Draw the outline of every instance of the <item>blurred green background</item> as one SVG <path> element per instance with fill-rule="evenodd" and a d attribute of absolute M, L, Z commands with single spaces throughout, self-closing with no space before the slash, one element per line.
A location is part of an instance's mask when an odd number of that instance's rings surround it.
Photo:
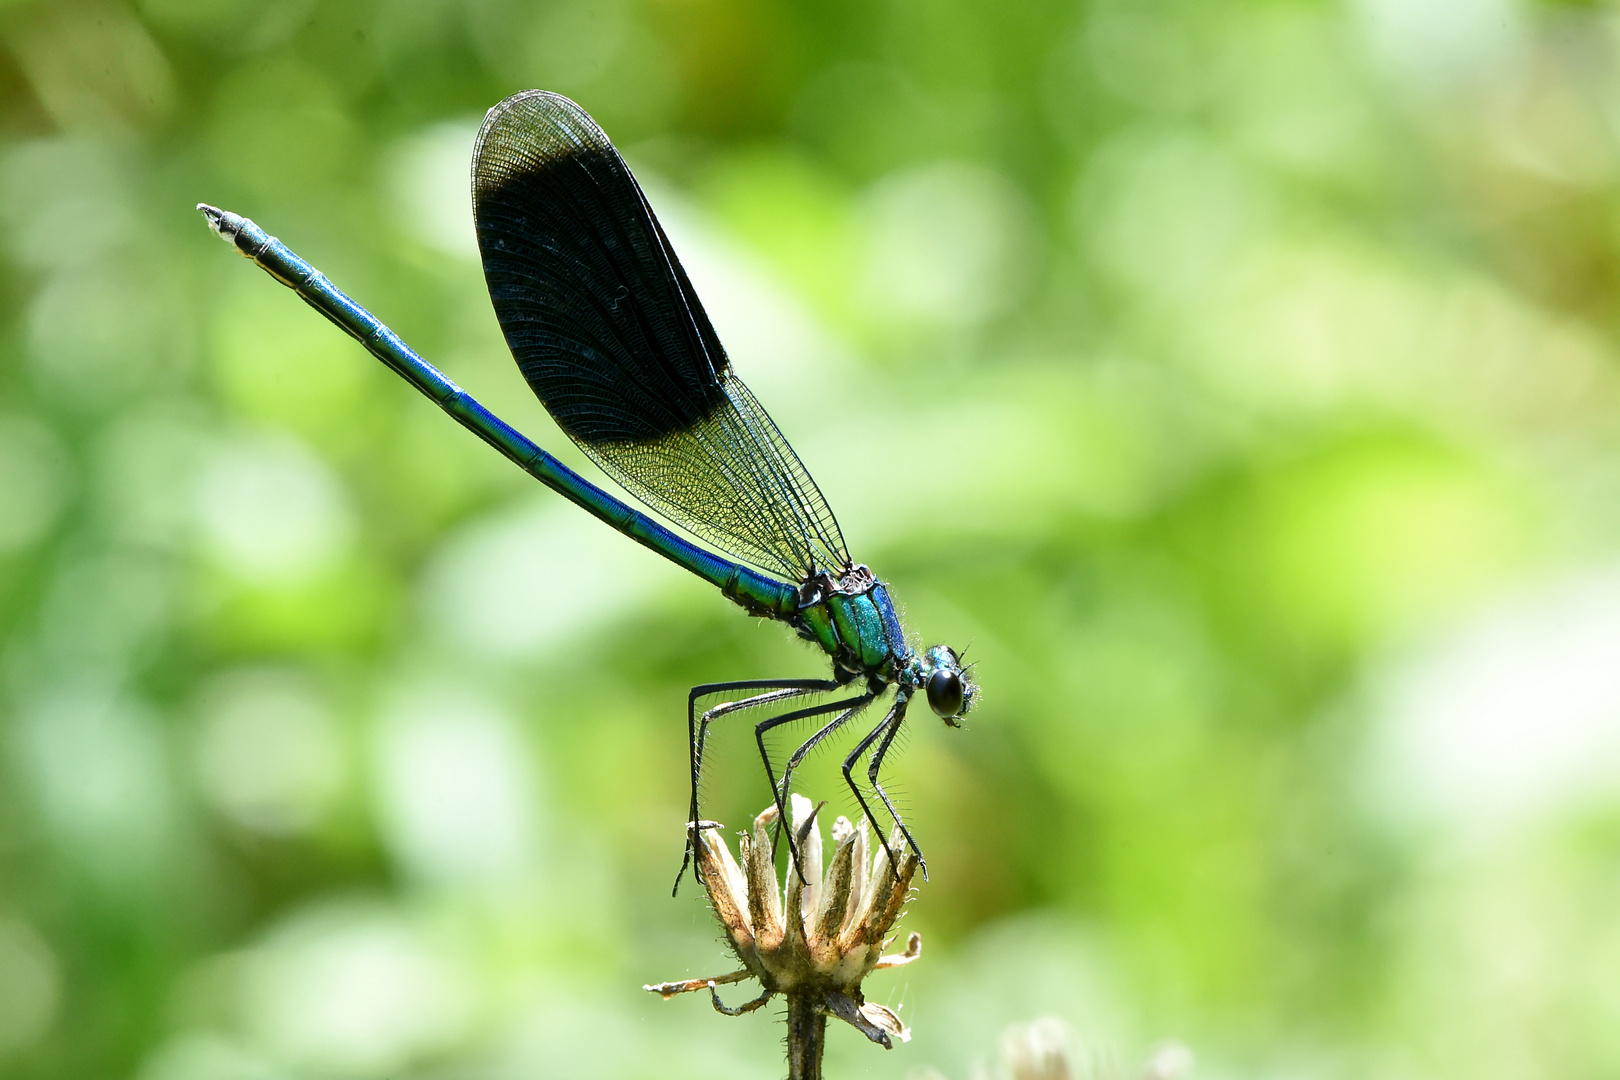
<path fill-rule="evenodd" d="M 1004 1025 L 1051 1014 L 1072 1026 L 1081 1058 L 1129 1072 L 1159 1039 L 1186 1042 L 1209 1077 L 1591 1077 L 1620 1075 L 1620 19 L 1609 5 L 1462 0 L 757 3 L 746 0 L 65 0 L 0 6 L 0 1074 L 16 1078 L 747 1077 L 780 1073 L 780 1031 L 767 1012 L 728 1021 L 697 997 L 661 1003 L 639 985 L 728 969 L 700 893 L 667 894 L 682 844 L 685 688 L 701 680 L 820 674 L 820 657 L 549 494 L 452 424 L 314 313 L 211 237 L 192 207 L 200 198 L 255 217 L 506 418 L 577 463 L 505 355 L 473 251 L 466 184 L 472 135 L 489 105 L 528 86 L 567 92 L 593 113 L 636 167 L 737 364 L 822 483 L 856 555 L 890 581 L 914 634 L 968 648 L 985 693 L 964 732 L 917 714 L 892 774 L 932 868 L 903 925 L 924 934 L 922 962 L 867 982 L 917 1033 L 891 1054 L 834 1030 L 832 1075 L 985 1077 Z M 708 814 L 738 828 L 769 799 L 741 726 L 718 745 Z M 799 788 L 848 812 L 827 754 Z"/>

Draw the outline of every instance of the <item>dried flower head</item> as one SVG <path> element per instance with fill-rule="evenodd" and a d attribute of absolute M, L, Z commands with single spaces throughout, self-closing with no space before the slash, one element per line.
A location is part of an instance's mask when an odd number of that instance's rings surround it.
<path fill-rule="evenodd" d="M 1059 1019 L 1044 1016 L 1030 1023 L 1010 1026 L 1002 1033 L 1002 1059 L 1012 1080 L 1071 1080 L 1076 1074 L 1070 1067 L 1069 1030 Z"/>
<path fill-rule="evenodd" d="M 832 828 L 834 851 L 823 875 L 823 844 L 815 819 L 819 809 L 799 794 L 791 798 L 794 835 L 804 876 L 788 866 L 784 891 L 775 874 L 770 832 L 779 815 L 774 805 L 755 818 L 753 832 L 740 835 L 739 858 L 734 858 L 712 822 L 695 823 L 698 869 L 715 913 L 744 969 L 727 975 L 646 986 L 667 999 L 681 993 L 709 988 L 715 1009 L 731 1016 L 754 1011 L 780 992 L 820 1017 L 838 1016 L 887 1049 L 910 1038 L 908 1029 L 890 1009 L 864 1000 L 860 983 L 870 971 L 908 964 L 920 954 L 920 935 L 911 934 L 904 954 L 884 955 L 882 951 L 907 899 L 919 859 L 912 851 L 895 868 L 887 851 L 906 849 L 898 828 L 887 847 L 869 843 L 865 821 L 856 826 L 840 815 Z M 716 986 L 756 978 L 764 988 L 759 997 L 735 1009 L 722 1004 Z"/>
<path fill-rule="evenodd" d="M 1048 1016 L 1006 1027 L 1002 1035 L 1001 1068 L 995 1075 L 1011 1080 L 1116 1080 L 1127 1075 L 1111 1053 L 1094 1051 L 1088 1058 L 1075 1049 L 1072 1032 L 1060 1019 Z M 1187 1080 L 1192 1076 L 1194 1064 L 1192 1053 L 1184 1044 L 1172 1041 L 1158 1045 L 1136 1075 L 1142 1080 Z"/>

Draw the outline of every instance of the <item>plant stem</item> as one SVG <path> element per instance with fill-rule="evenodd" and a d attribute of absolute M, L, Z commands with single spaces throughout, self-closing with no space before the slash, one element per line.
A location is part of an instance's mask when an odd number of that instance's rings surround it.
<path fill-rule="evenodd" d="M 822 1058 L 824 1049 L 827 1018 L 825 1013 L 818 1008 L 814 995 L 803 993 L 788 993 L 787 1036 L 789 1080 L 822 1080 Z"/>

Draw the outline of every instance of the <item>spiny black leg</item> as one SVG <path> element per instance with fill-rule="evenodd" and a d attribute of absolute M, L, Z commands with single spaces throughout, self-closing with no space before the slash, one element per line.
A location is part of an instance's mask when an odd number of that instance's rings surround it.
<path fill-rule="evenodd" d="M 853 780 L 852 771 L 855 763 L 889 727 L 897 713 L 903 715 L 906 698 L 898 696 L 896 701 L 880 723 L 861 739 L 842 763 L 842 773 L 862 810 L 866 820 L 872 825 L 877 834 L 878 841 L 882 844 L 890 859 L 891 865 L 897 868 L 899 864 L 888 844 L 888 831 L 881 826 L 873 814 L 857 783 Z"/>
<path fill-rule="evenodd" d="M 688 706 L 691 794 L 688 829 L 682 863 L 672 888 L 672 896 L 678 895 L 678 887 L 688 865 L 693 865 L 700 826 L 698 801 L 704 748 L 709 722 L 730 712 L 800 694 L 810 690 L 796 687 L 778 687 L 767 693 L 723 704 L 705 712 L 700 722 L 696 719 L 695 704 L 703 697 L 734 690 L 759 689 L 758 681 L 712 684 L 701 684 L 690 689 Z M 694 866 L 694 875 L 701 881 L 701 871 Z"/>
<path fill-rule="evenodd" d="M 905 719 L 907 699 L 901 698 L 886 720 L 888 729 L 869 761 L 868 773 L 870 785 L 882 801 L 911 849 L 917 856 L 925 881 L 927 877 L 926 860 L 904 821 L 879 782 L 880 769 L 889 750 Z"/>
<path fill-rule="evenodd" d="M 764 735 L 770 730 L 781 725 L 865 703 L 871 699 L 871 694 L 859 694 L 851 697 L 791 711 L 761 722 L 755 727 L 756 741 L 772 791 L 778 814 L 778 837 L 782 825 L 787 819 L 784 792 L 778 784 L 764 742 Z M 797 846 L 789 829 L 788 840 L 793 864 L 803 881 L 802 867 L 799 861 Z"/>
<path fill-rule="evenodd" d="M 779 686 L 764 693 L 718 705 L 705 711 L 698 722 L 696 736 L 691 748 L 692 759 L 691 822 L 699 821 L 699 792 L 702 766 L 707 734 L 711 721 L 754 707 L 791 699 L 822 689 L 821 681 L 815 681 L 811 686 Z M 671 896 L 676 895 L 681 876 L 688 861 L 695 858 L 696 834 L 689 831 L 681 870 L 678 874 Z M 689 698 L 689 730 L 695 702 L 700 696 L 695 692 L 702 688 L 694 688 L 694 693 Z M 758 689 L 756 680 L 756 686 L 745 683 L 730 684 L 729 689 Z M 694 874 L 701 881 L 701 871 L 694 868 Z"/>
<path fill-rule="evenodd" d="M 865 708 L 876 695 L 868 694 L 856 701 L 853 705 L 815 733 L 795 750 L 785 764 L 780 782 L 774 786 L 782 793 L 784 798 L 791 793 L 791 779 L 793 772 L 807 755 L 828 736 L 837 731 Z M 790 834 L 790 853 L 793 857 L 795 871 L 799 873 L 801 881 L 806 881 L 798 856 L 798 851 Z M 781 819 L 779 817 L 777 830 L 773 833 L 773 837 L 780 834 Z M 769 765 L 767 761 L 767 770 L 769 774 Z"/>
<path fill-rule="evenodd" d="M 802 762 L 807 755 L 827 737 L 838 730 L 861 712 L 873 699 L 876 695 L 866 694 L 848 710 L 837 717 L 819 730 L 797 748 L 785 763 L 779 787 L 786 794 L 791 793 L 791 778 L 794 771 Z"/>
<path fill-rule="evenodd" d="M 701 685 L 690 690 L 688 708 L 692 780 L 690 821 L 698 820 L 698 806 L 701 771 L 708 727 L 711 721 L 732 713 L 814 692 L 836 688 L 836 684 L 823 680 L 751 680 Z M 736 690 L 765 689 L 771 692 L 720 704 L 704 712 L 697 723 L 695 737 L 692 733 L 696 702 L 704 697 Z M 687 858 L 693 854 L 688 845 Z"/>
<path fill-rule="evenodd" d="M 691 793 L 689 827 L 683 859 L 671 895 L 678 895 L 679 883 L 689 865 L 693 865 L 696 837 L 691 823 L 699 820 L 699 789 L 704 748 L 709 721 L 730 713 L 769 702 L 837 688 L 838 684 L 827 680 L 751 680 L 704 684 L 692 687 L 689 693 L 688 708 Z M 739 690 L 766 690 L 772 692 L 723 704 L 705 712 L 699 723 L 695 705 L 703 697 Z M 701 872 L 694 868 L 695 876 Z"/>

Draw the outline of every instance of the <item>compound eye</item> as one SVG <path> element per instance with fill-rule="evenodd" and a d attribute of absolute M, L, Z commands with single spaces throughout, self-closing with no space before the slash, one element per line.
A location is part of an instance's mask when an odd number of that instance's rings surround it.
<path fill-rule="evenodd" d="M 961 678 L 957 672 L 945 669 L 936 669 L 930 677 L 926 688 L 926 692 L 930 707 L 939 717 L 948 719 L 956 716 L 962 709 L 964 692 Z"/>

